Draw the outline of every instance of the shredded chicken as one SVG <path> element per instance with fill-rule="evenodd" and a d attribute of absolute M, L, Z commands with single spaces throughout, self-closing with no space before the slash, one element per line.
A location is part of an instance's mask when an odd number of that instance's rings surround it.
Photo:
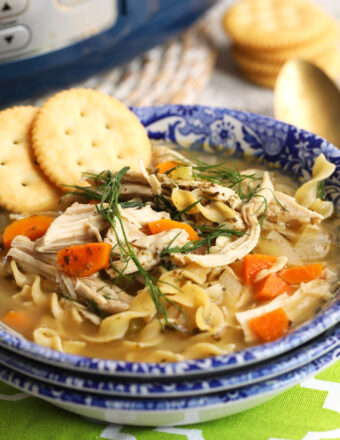
<path fill-rule="evenodd" d="M 148 185 L 148 181 L 144 175 L 143 174 L 143 173 L 130 170 L 128 170 L 121 180 L 122 184 L 129 183 L 140 184 L 144 185 Z"/>
<path fill-rule="evenodd" d="M 294 197 L 288 195 L 279 191 L 275 191 L 275 196 L 277 203 L 275 200 L 269 205 L 267 213 L 266 219 L 274 223 L 282 222 L 288 224 L 293 222 L 303 224 L 310 223 L 312 224 L 319 223 L 324 219 L 321 215 L 314 211 L 312 211 L 297 203 Z"/>
<path fill-rule="evenodd" d="M 148 175 L 146 170 L 142 170 L 143 174 L 148 180 L 154 194 L 158 195 L 162 194 L 165 198 L 170 198 L 172 192 L 174 188 L 178 188 L 182 190 L 190 191 L 195 195 L 196 199 L 205 199 L 206 204 L 207 203 L 218 201 L 225 203 L 232 209 L 236 209 L 240 207 L 241 201 L 236 192 L 232 189 L 212 182 L 199 180 L 187 179 L 176 180 L 165 174 L 154 174 Z M 184 156 L 179 153 L 164 146 L 160 146 L 155 149 L 153 166 L 165 161 L 178 159 L 186 162 L 187 160 Z"/>
<path fill-rule="evenodd" d="M 265 171 L 261 185 L 261 189 L 257 192 L 257 197 L 253 197 L 242 209 L 242 215 L 247 226 L 246 232 L 242 237 L 231 242 L 227 242 L 224 247 L 220 248 L 216 246 L 211 248 L 211 252 L 205 255 L 187 254 L 176 253 L 172 257 L 175 263 L 182 265 L 192 263 L 196 263 L 203 267 L 209 267 L 224 266 L 230 264 L 238 259 L 242 258 L 256 247 L 260 237 L 261 227 L 258 219 L 264 212 L 266 205 L 272 201 L 273 197 L 274 189 L 270 179 L 269 174 Z"/>
<path fill-rule="evenodd" d="M 144 226 L 150 222 L 157 221 L 164 218 L 168 219 L 170 218 L 170 214 L 164 211 L 156 211 L 152 209 L 149 205 L 143 207 L 127 208 L 120 209 L 120 211 L 122 218 L 135 225 L 140 228 L 140 227 Z"/>
<path fill-rule="evenodd" d="M 128 170 L 125 175 L 121 179 L 121 190 L 120 194 L 123 199 L 129 199 L 138 197 L 144 200 L 148 200 L 152 198 L 153 193 L 150 187 L 149 181 L 146 177 L 142 172 L 137 172 L 130 170 Z"/>
<path fill-rule="evenodd" d="M 170 216 L 166 211 L 157 212 L 149 206 L 138 208 L 130 208 L 120 209 L 120 213 L 123 221 L 123 225 L 126 236 L 142 266 L 145 270 L 150 270 L 160 262 L 160 256 L 163 250 L 173 241 L 172 246 L 181 246 L 185 244 L 188 236 L 185 231 L 175 229 L 155 235 L 148 235 L 142 230 L 148 223 L 165 218 L 169 220 Z M 121 254 L 121 250 L 118 244 L 118 239 L 120 243 L 125 243 L 125 240 L 121 225 L 117 222 L 114 229 L 109 229 L 104 241 L 111 244 L 116 254 Z M 134 262 L 131 259 L 127 261 L 117 261 L 115 264 L 117 270 L 129 274 L 136 272 L 137 268 Z M 117 273 L 114 269 L 110 268 L 106 271 L 113 278 L 117 277 Z"/>
<path fill-rule="evenodd" d="M 150 187 L 142 184 L 125 183 L 121 185 L 121 197 L 126 198 L 137 197 L 137 196 L 143 199 L 143 200 L 147 200 L 152 198 L 153 193 Z"/>
<path fill-rule="evenodd" d="M 177 188 L 188 191 L 192 191 L 198 199 L 202 198 L 211 201 L 220 201 L 225 203 L 233 209 L 239 208 L 241 204 L 241 200 L 237 194 L 233 189 L 211 182 L 194 180 L 186 180 L 176 181 L 167 175 L 165 174 L 158 174 L 156 178 L 158 180 L 162 194 L 166 196 L 170 196 L 173 189 Z"/>
<path fill-rule="evenodd" d="M 104 221 L 103 217 L 97 213 L 95 205 L 85 204 L 73 203 L 63 214 L 56 218 L 49 228 L 45 235 L 36 241 L 36 249 L 40 252 L 54 253 L 68 246 L 79 245 L 95 241 L 102 241 L 101 233 L 108 229 L 108 223 Z"/>
<path fill-rule="evenodd" d="M 61 278 L 64 289 L 63 293 L 67 296 L 71 296 L 71 298 L 77 297 L 81 302 L 91 300 L 101 310 L 110 314 L 117 313 L 126 310 L 128 310 L 132 297 L 124 292 L 118 287 L 114 285 L 106 283 L 99 278 L 74 278 L 62 273 Z"/>
<path fill-rule="evenodd" d="M 162 252 L 171 244 L 172 247 L 179 246 L 183 246 L 188 240 L 188 236 L 187 232 L 181 229 L 173 229 L 158 234 L 149 236 L 143 233 L 143 237 L 134 239 L 131 245 L 135 254 L 143 268 L 148 271 L 160 263 Z M 132 259 L 127 260 L 129 261 L 118 261 L 113 263 L 118 271 L 122 271 L 126 274 L 136 273 L 138 269 Z M 112 268 L 107 269 L 107 273 L 113 278 L 117 277 L 118 273 Z M 108 237 L 112 237 L 112 233 L 109 232 Z M 119 248 L 116 247 L 117 253 L 120 253 Z"/>
<path fill-rule="evenodd" d="M 127 208 L 120 208 L 120 214 L 122 218 L 125 234 L 129 242 L 130 243 L 134 244 L 136 240 L 143 240 L 147 236 L 142 230 L 148 223 L 165 218 L 169 220 L 170 216 L 166 211 L 157 212 L 147 205 L 143 207 Z M 124 243 L 125 239 L 120 222 L 116 222 L 114 230 L 111 226 L 104 240 L 104 241 L 109 243 L 115 247 L 115 252 L 120 252 L 117 248 L 118 240 Z"/>
<path fill-rule="evenodd" d="M 104 282 L 97 276 L 86 278 L 73 278 L 61 272 L 57 268 L 57 254 L 53 254 L 38 252 L 34 243 L 28 237 L 20 236 L 16 236 L 13 241 L 7 256 L 14 259 L 17 263 L 25 272 L 39 275 L 49 282 L 49 284 L 64 295 L 73 299 L 82 302 L 90 300 L 97 304 L 98 309 L 110 314 L 116 313 L 128 309 L 132 297 L 117 287 Z"/>
<path fill-rule="evenodd" d="M 13 258 L 25 272 L 32 274 L 36 274 L 41 276 L 48 281 L 55 284 L 58 276 L 58 271 L 56 267 L 56 254 L 52 255 L 40 253 L 35 250 L 35 243 L 33 242 L 27 237 L 18 235 L 14 238 L 7 256 Z"/>

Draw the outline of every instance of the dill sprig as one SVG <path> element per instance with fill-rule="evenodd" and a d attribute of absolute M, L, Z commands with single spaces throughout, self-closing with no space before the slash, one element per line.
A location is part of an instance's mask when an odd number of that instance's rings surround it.
<path fill-rule="evenodd" d="M 263 212 L 259 220 L 259 223 L 261 227 L 262 228 L 264 220 L 268 210 L 269 205 L 267 199 L 263 194 L 259 194 L 260 191 L 267 190 L 271 192 L 275 201 L 284 211 L 288 212 L 288 210 L 277 198 L 274 191 L 270 188 L 268 188 L 262 187 L 260 184 L 255 187 L 251 189 L 250 188 L 248 193 L 242 196 L 240 196 L 241 200 L 245 201 L 246 203 L 250 201 L 251 199 L 256 197 L 262 199 L 262 201 L 260 205 L 253 214 L 255 215 L 259 213 L 263 208 Z"/>
<path fill-rule="evenodd" d="M 103 319 L 107 317 L 108 315 L 105 311 L 101 310 L 98 304 L 93 300 L 89 298 L 85 298 L 84 300 L 84 304 L 89 311 L 94 314 L 98 316 Z"/>
<path fill-rule="evenodd" d="M 162 257 L 176 253 L 189 253 L 201 247 L 207 247 L 207 253 L 210 253 L 210 249 L 213 241 L 217 238 L 223 236 L 227 237 L 234 236 L 240 237 L 244 235 L 243 231 L 232 230 L 224 227 L 223 224 L 216 227 L 204 226 L 193 226 L 195 230 L 199 232 L 200 239 L 196 241 L 188 241 L 185 245 L 181 246 L 177 246 L 171 247 L 172 242 L 164 249 L 161 255 Z"/>
<path fill-rule="evenodd" d="M 70 194 L 85 198 L 98 203 L 102 201 L 103 195 L 107 198 L 106 190 L 107 182 L 106 171 L 96 174 L 89 172 L 83 174 L 88 178 L 93 180 L 95 184 L 88 186 L 84 187 L 84 186 L 73 185 L 74 191 L 69 191 L 64 195 Z M 125 202 L 119 201 L 120 207 L 125 208 L 144 207 L 146 203 L 139 201 L 129 201 Z M 107 201 L 106 199 L 104 203 Z"/>
<path fill-rule="evenodd" d="M 187 164 L 183 165 L 179 164 L 170 169 L 166 171 L 165 172 L 164 174 L 168 175 L 172 173 L 172 171 L 176 170 L 178 167 L 184 166 L 188 166 Z"/>
<path fill-rule="evenodd" d="M 317 183 L 317 198 L 323 200 L 325 199 L 325 193 L 324 184 L 324 180 L 323 180 Z"/>
<path fill-rule="evenodd" d="M 165 295 L 163 294 L 158 285 L 158 280 L 144 269 L 133 249 L 128 239 L 120 212 L 119 199 L 121 188 L 121 180 L 125 175 L 130 167 L 125 167 L 113 175 L 110 171 L 104 171 L 96 175 L 92 173 L 86 173 L 87 176 L 94 180 L 95 185 L 91 187 L 74 186 L 76 194 L 92 198 L 95 197 L 98 201 L 98 196 L 100 195 L 99 203 L 95 205 L 98 213 L 107 221 L 109 222 L 114 232 L 117 243 L 112 249 L 111 253 L 110 264 L 113 269 L 118 274 L 118 278 L 124 276 L 124 270 L 119 270 L 115 264 L 117 255 L 121 261 L 127 264 L 132 260 L 142 278 L 156 308 L 156 314 L 163 331 L 165 326 L 176 328 L 168 319 L 167 310 L 167 303 L 177 308 L 188 321 L 188 318 L 180 307 Z M 123 240 L 121 238 L 117 230 L 117 225 L 119 225 Z M 119 253 L 115 252 L 115 247 L 119 247 Z"/>
<path fill-rule="evenodd" d="M 204 199 L 201 198 L 189 205 L 187 207 L 180 211 L 177 211 L 172 217 L 172 219 L 177 220 L 181 220 L 182 215 L 186 214 L 188 212 L 197 205 Z"/>
<path fill-rule="evenodd" d="M 243 184 L 246 180 L 257 181 L 261 180 L 261 178 L 257 177 L 255 173 L 247 174 L 242 174 L 234 162 L 233 167 L 228 166 L 226 161 L 215 164 L 207 164 L 195 157 L 190 158 L 193 163 L 191 164 L 193 172 L 193 177 L 208 181 L 234 189 L 239 196 L 247 195 L 243 191 Z"/>
<path fill-rule="evenodd" d="M 84 306 L 92 313 L 102 318 L 102 319 L 106 317 L 107 315 L 106 311 L 101 310 L 98 304 L 93 300 L 89 298 L 85 298 L 83 301 L 79 301 L 79 300 L 63 294 L 59 294 L 60 298 L 72 302 L 74 302 L 82 306 Z"/>
<path fill-rule="evenodd" d="M 155 208 L 158 211 L 168 211 L 172 219 L 173 218 L 177 215 L 178 212 L 176 208 L 167 200 L 163 194 L 155 194 L 153 197 Z"/>
<path fill-rule="evenodd" d="M 262 202 L 254 214 L 264 210 L 259 220 L 259 223 L 262 228 L 268 208 L 268 200 L 263 194 L 259 194 L 262 190 L 267 189 L 271 191 L 276 202 L 284 211 L 289 211 L 280 202 L 271 188 L 262 188 L 261 183 L 262 178 L 256 176 L 256 173 L 246 174 L 242 174 L 234 162 L 233 168 L 227 166 L 227 161 L 209 165 L 195 157 L 192 157 L 193 164 L 191 164 L 193 171 L 193 176 L 205 180 L 234 189 L 243 203 L 247 203 L 254 197 L 262 198 Z M 318 187 L 318 197 L 322 199 L 324 198 L 324 182 L 319 182 Z"/>
<path fill-rule="evenodd" d="M 212 183 L 224 186 L 234 190 L 244 202 L 248 202 L 253 196 L 257 194 L 261 187 L 260 180 L 261 182 L 261 177 L 257 177 L 256 173 L 243 174 L 234 163 L 231 168 L 226 161 L 215 164 L 208 164 L 194 156 L 191 155 L 190 160 L 182 159 L 178 159 L 175 161 L 179 164 L 164 174 L 170 174 L 175 169 L 180 166 L 190 166 L 192 169 L 192 177 L 196 179 L 208 181 Z M 260 182 L 254 186 L 249 183 L 255 184 L 256 182 Z M 192 208 L 188 208 L 189 211 Z"/>
<path fill-rule="evenodd" d="M 262 178 L 257 176 L 255 172 L 246 174 L 241 173 L 235 163 L 230 167 L 226 161 L 215 164 L 208 164 L 193 155 L 188 159 L 175 157 L 177 165 L 164 173 L 168 175 L 178 167 L 189 166 L 192 168 L 192 177 L 196 179 L 208 181 L 212 183 L 227 187 L 234 190 L 243 203 L 248 203 L 253 197 L 258 197 L 264 199 L 256 212 L 263 210 L 263 213 L 260 218 L 259 222 L 262 227 L 268 208 L 268 202 L 264 195 L 258 193 L 263 189 L 260 182 Z M 162 194 L 155 196 L 156 209 L 163 209 L 168 211 L 174 220 L 181 219 L 182 215 L 188 212 L 195 206 L 203 200 L 198 200 L 181 211 L 177 211 L 169 201 L 162 195 Z M 275 201 L 285 210 L 287 210 L 277 199 L 274 194 Z"/>
<path fill-rule="evenodd" d="M 143 202 L 135 201 L 130 201 L 126 202 L 119 202 L 120 206 L 123 208 L 131 208 L 140 207 L 144 207 L 147 205 Z"/>

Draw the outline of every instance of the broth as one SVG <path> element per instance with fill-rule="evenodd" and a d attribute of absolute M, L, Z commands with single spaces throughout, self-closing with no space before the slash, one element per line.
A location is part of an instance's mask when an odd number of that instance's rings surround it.
<path fill-rule="evenodd" d="M 65 300 L 56 307 L 57 300 L 49 286 L 42 283 L 39 299 L 33 297 L 30 285 L 18 287 L 13 280 L 4 276 L 0 280 L 0 316 L 1 320 L 10 311 L 28 311 L 33 318 L 34 325 L 25 328 L 20 331 L 26 339 L 35 340 L 34 333 L 36 329 L 46 329 L 46 344 L 54 348 L 61 349 L 57 342 L 53 343 L 53 331 L 58 339 L 64 351 L 77 354 L 94 357 L 135 361 L 154 361 L 158 362 L 180 360 L 185 352 L 184 358 L 209 356 L 225 352 L 239 350 L 254 343 L 245 341 L 243 330 L 235 318 L 227 314 L 233 307 L 221 306 L 221 312 L 227 324 L 222 331 L 213 334 L 206 331 L 194 332 L 165 328 L 164 332 L 159 332 L 153 329 L 150 335 L 143 333 L 146 325 L 151 322 L 148 318 L 137 317 L 131 320 L 124 337 L 107 342 L 97 342 L 98 326 L 72 308 L 72 300 Z M 339 239 L 337 228 L 340 219 L 334 215 L 329 219 L 322 222 L 318 233 L 327 234 L 332 243 L 326 257 L 321 258 L 301 259 L 303 265 L 322 262 L 324 267 L 339 274 Z M 270 171 L 276 190 L 284 191 L 287 195 L 294 195 L 299 182 L 275 169 Z M 248 162 L 228 157 L 226 160 L 231 168 L 236 167 L 240 171 L 252 168 L 265 171 L 266 167 L 262 164 Z M 254 309 L 258 304 L 254 300 L 252 293 L 244 293 L 244 300 L 234 310 L 238 312 Z M 285 237 L 290 237 L 292 244 L 303 233 L 305 226 L 292 224 L 286 228 Z M 324 298 L 316 306 L 307 307 L 301 318 L 297 319 L 293 325 L 297 325 L 313 316 L 317 310 L 327 302 Z M 188 319 L 195 319 L 197 311 L 186 305 L 181 305 Z M 254 251 L 261 254 L 266 238 L 261 238 Z M 179 321 L 184 320 L 168 304 L 170 313 Z M 202 155 L 203 160 L 213 164 L 217 159 Z M 211 276 L 211 285 L 218 284 L 219 272 L 215 277 Z M 209 295 L 215 302 L 217 293 L 213 292 Z M 240 269 L 234 264 L 235 273 Z M 3 216 L 2 220 L 5 224 L 8 220 Z M 288 225 L 279 225 L 282 229 Z M 55 310 L 51 306 L 54 300 Z M 190 351 L 192 347 L 196 347 L 194 351 Z"/>

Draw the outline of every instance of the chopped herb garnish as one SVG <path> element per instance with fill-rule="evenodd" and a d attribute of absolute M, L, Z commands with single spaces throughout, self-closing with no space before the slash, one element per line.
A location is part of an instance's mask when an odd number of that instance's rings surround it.
<path fill-rule="evenodd" d="M 59 296 L 63 299 L 73 302 L 75 302 L 79 304 L 82 304 L 79 300 L 63 294 L 59 293 Z"/>
<path fill-rule="evenodd" d="M 94 185 L 84 187 L 75 185 L 73 188 L 76 189 L 65 194 L 72 194 L 78 196 L 87 198 L 91 201 L 97 202 L 98 203 L 103 202 L 103 203 L 108 202 L 106 199 L 108 197 L 106 185 L 107 181 L 106 170 L 98 174 L 90 173 L 90 172 L 85 174 L 87 178 L 91 179 L 94 183 Z M 126 202 L 118 201 L 119 205 L 123 208 L 145 207 L 145 203 L 140 201 L 128 201 Z M 103 201 L 103 196 L 105 196 L 104 202 Z"/>
<path fill-rule="evenodd" d="M 107 313 L 100 309 L 97 303 L 96 302 L 89 298 L 85 298 L 84 303 L 90 312 L 94 313 L 95 314 L 103 319 L 108 316 Z"/>
<path fill-rule="evenodd" d="M 130 201 L 132 202 L 119 202 L 120 206 L 123 208 L 131 208 L 140 207 L 144 207 L 146 206 L 144 202 Z"/>
<path fill-rule="evenodd" d="M 160 263 L 162 267 L 169 271 L 173 270 L 176 267 L 172 262 L 170 258 L 165 256 L 165 257 L 162 258 Z"/>
<path fill-rule="evenodd" d="M 193 162 L 192 168 L 193 172 L 193 176 L 202 180 L 206 180 L 211 182 L 217 184 L 233 188 L 236 193 L 241 197 L 246 195 L 243 191 L 242 184 L 245 180 L 249 179 L 253 181 L 258 181 L 262 178 L 257 177 L 255 173 L 249 174 L 242 174 L 235 164 L 234 164 L 232 169 L 229 165 L 228 167 L 226 162 L 222 162 L 215 164 L 210 165 L 196 158 L 192 158 Z"/>
<path fill-rule="evenodd" d="M 259 224 L 261 228 L 263 227 L 263 223 L 268 209 L 268 201 L 266 197 L 260 194 L 256 194 L 252 196 L 262 198 L 262 200 L 261 204 L 258 208 L 253 214 L 255 215 L 261 211 L 262 211 L 263 208 L 263 212 L 259 220 Z"/>
<path fill-rule="evenodd" d="M 172 247 L 170 245 L 162 252 L 161 256 L 169 255 L 175 253 L 189 253 L 201 247 L 206 247 L 209 254 L 213 240 L 221 236 L 228 236 L 226 237 L 235 236 L 240 237 L 244 235 L 244 231 L 238 231 L 229 229 L 224 227 L 224 225 L 220 225 L 216 227 L 204 226 L 194 226 L 194 229 L 199 232 L 200 239 L 196 241 L 188 241 L 185 245 Z"/>
<path fill-rule="evenodd" d="M 265 199 L 263 195 L 257 193 L 263 189 L 260 182 L 262 178 L 256 176 L 256 173 L 247 174 L 241 173 L 236 164 L 233 164 L 233 168 L 227 165 L 227 161 L 209 165 L 193 156 L 189 159 L 193 162 L 191 163 L 185 161 L 177 166 L 184 166 L 192 165 L 193 177 L 202 180 L 210 181 L 212 183 L 218 184 L 233 189 L 244 203 L 248 203 L 253 197 L 261 197 Z M 259 212 L 264 207 L 264 211 L 259 221 L 261 226 L 262 226 L 268 207 L 268 200 L 264 200 L 260 207 Z M 283 210 L 288 211 L 278 200 L 274 193 L 274 198 L 276 202 Z M 323 185 L 320 185 L 320 193 L 317 193 L 323 197 Z M 193 206 L 186 208 L 185 212 L 188 212 Z M 254 185 L 250 185 L 251 182 Z"/>
<path fill-rule="evenodd" d="M 79 300 L 63 294 L 59 294 L 60 297 L 65 300 L 69 301 L 74 302 L 83 306 L 87 307 L 90 312 L 93 313 L 102 318 L 104 318 L 108 315 L 104 311 L 100 309 L 97 303 L 91 299 L 87 298 L 85 298 L 83 302 L 79 301 Z"/>
<path fill-rule="evenodd" d="M 182 215 L 187 213 L 188 212 L 203 200 L 202 198 L 198 200 L 194 202 L 182 210 L 181 211 L 177 211 L 175 215 L 174 214 L 172 218 L 175 220 L 177 219 L 181 219 L 181 217 Z"/>
<path fill-rule="evenodd" d="M 166 171 L 165 172 L 164 174 L 168 175 L 177 168 L 181 166 L 187 166 L 182 164 L 181 165 L 177 165 L 170 169 Z"/>
<path fill-rule="evenodd" d="M 317 183 L 317 198 L 322 200 L 326 199 L 325 198 L 324 181 L 321 181 Z"/>
<path fill-rule="evenodd" d="M 178 212 L 176 208 L 165 198 L 163 194 L 155 194 L 154 197 L 155 209 L 159 211 L 165 211 L 169 212 L 171 217 L 173 218 L 177 213 Z"/>

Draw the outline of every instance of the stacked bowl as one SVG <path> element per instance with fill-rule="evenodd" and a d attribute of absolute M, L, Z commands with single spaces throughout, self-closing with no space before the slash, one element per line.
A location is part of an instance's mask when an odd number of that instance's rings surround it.
<path fill-rule="evenodd" d="M 0 379 L 14 387 L 68 410 L 98 420 L 135 425 L 179 425 L 207 421 L 248 409 L 269 399 L 298 383 L 307 377 L 315 374 L 340 359 L 340 290 L 330 302 L 312 318 L 276 341 L 244 349 L 234 353 L 202 359 L 168 363 L 128 362 L 76 356 L 43 347 L 27 340 L 4 325 L 0 323 Z M 195 106 L 163 106 L 133 109 L 146 128 L 152 140 L 219 155 L 225 152 L 250 157 L 281 169 L 305 180 L 311 175 L 312 167 L 317 156 L 322 153 L 336 165 L 336 171 L 326 183 L 326 194 L 334 203 L 336 212 L 340 213 L 340 152 L 325 140 L 300 129 L 266 117 L 233 110 Z"/>

